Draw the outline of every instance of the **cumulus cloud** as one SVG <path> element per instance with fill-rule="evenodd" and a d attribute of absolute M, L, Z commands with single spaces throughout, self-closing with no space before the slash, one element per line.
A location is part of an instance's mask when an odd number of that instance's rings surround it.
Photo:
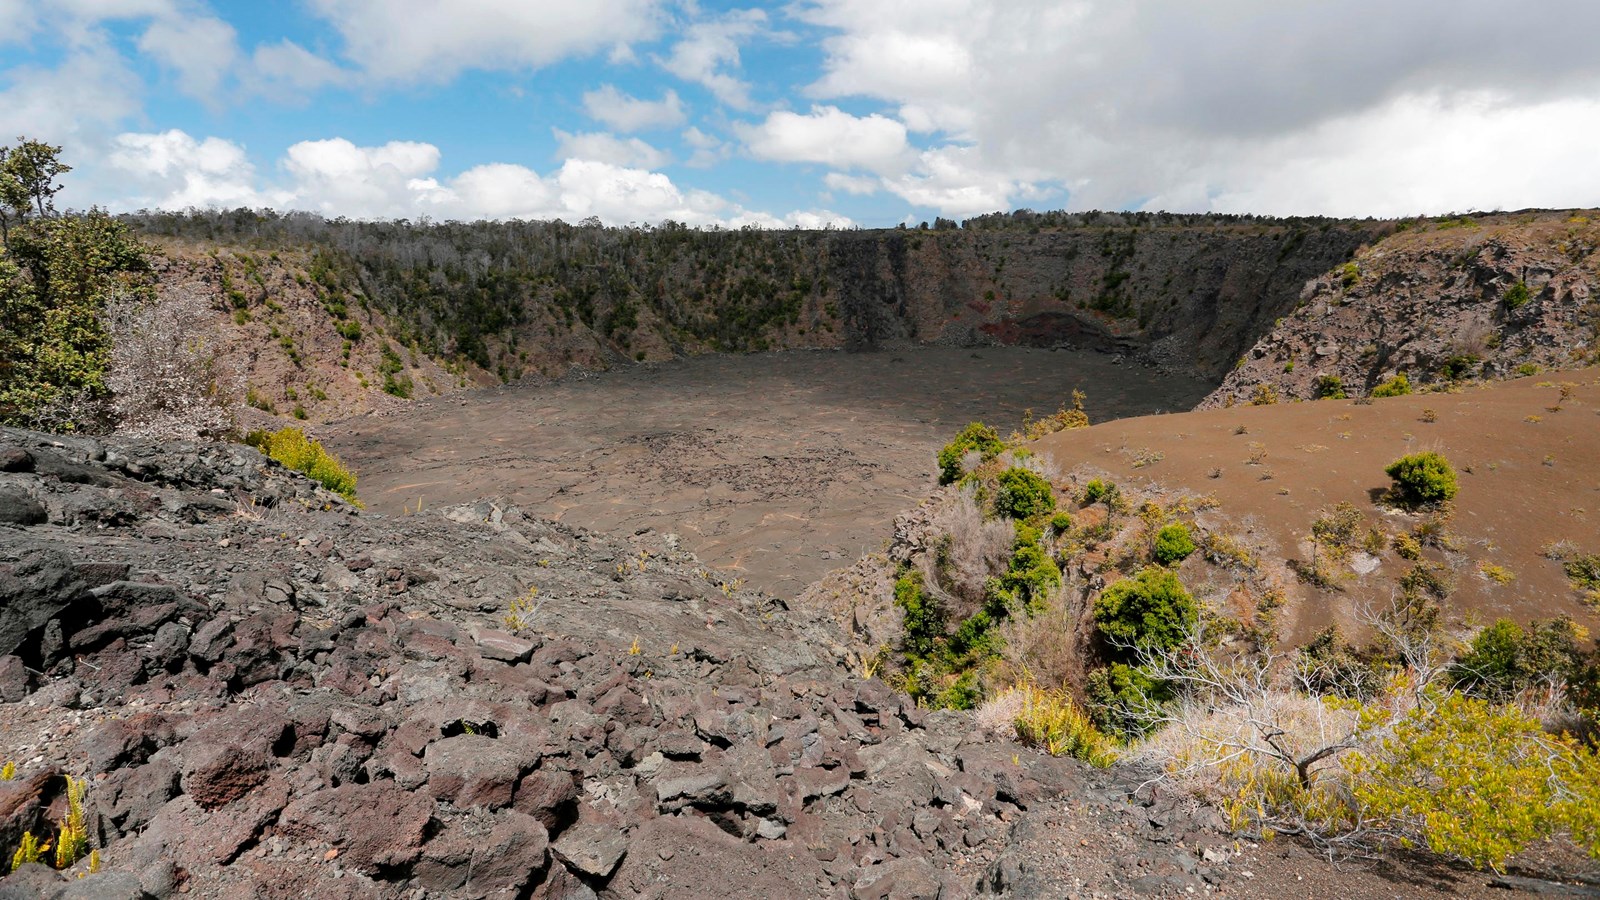
<path fill-rule="evenodd" d="M 1360 0 L 1335 5 L 1236 0 L 1197 4 L 1183 0 L 807 0 L 796 14 L 826 31 L 823 72 L 806 89 L 815 98 L 853 97 L 880 100 L 942 156 L 924 158 L 894 189 L 912 202 L 944 202 L 946 213 L 987 198 L 1003 209 L 1052 189 L 1072 207 L 1120 207 L 1158 201 L 1193 210 L 1248 201 L 1256 211 L 1378 213 L 1404 200 L 1454 207 L 1553 195 L 1566 183 L 1566 204 L 1600 202 L 1600 195 L 1579 192 L 1585 176 L 1533 173 L 1526 154 L 1567 156 L 1548 147 L 1503 148 L 1490 130 L 1512 122 L 1553 127 L 1562 147 L 1577 146 L 1594 127 L 1590 101 L 1600 96 L 1600 61 L 1583 48 L 1600 24 L 1600 6 L 1580 0 L 1553 0 L 1519 9 L 1513 18 L 1494 0 L 1405 4 Z M 1420 165 L 1418 157 L 1458 162 L 1442 136 L 1502 148 L 1496 165 L 1469 152 L 1470 180 L 1449 164 Z M 1556 124 L 1556 111 L 1587 117 Z M 1352 209 L 1357 196 L 1373 206 Z"/>
<path fill-rule="evenodd" d="M 453 176 L 439 176 L 441 154 L 435 145 L 404 141 L 364 147 L 342 138 L 300 142 L 291 146 L 278 167 L 282 179 L 264 184 L 241 146 L 215 137 L 198 140 L 179 130 L 160 133 L 128 133 L 118 136 L 111 163 L 137 191 L 119 205 L 126 207 L 184 208 L 190 206 L 266 205 L 281 209 L 302 209 L 357 218 L 560 219 L 575 221 L 594 216 L 609 224 L 654 223 L 669 219 L 697 226 L 849 227 L 850 219 L 826 210 L 799 210 L 780 216 L 748 209 L 710 191 L 681 188 L 662 172 L 596 159 L 567 158 L 558 169 L 543 175 L 526 166 L 504 163 L 476 165 Z"/>
<path fill-rule="evenodd" d="M 551 129 L 558 143 L 557 159 L 583 159 L 604 162 L 616 165 L 651 169 L 660 167 L 670 162 L 669 155 L 639 138 L 619 138 L 608 133 L 596 132 L 572 134 L 558 129 Z"/>
<path fill-rule="evenodd" d="M 729 71 L 738 69 L 741 64 L 740 43 L 767 31 L 767 15 L 760 9 L 731 11 L 723 16 L 694 22 L 684 29 L 682 38 L 673 45 L 667 56 L 657 59 L 662 68 L 679 78 L 703 85 L 722 103 L 739 110 L 753 109 L 749 84 Z"/>
<path fill-rule="evenodd" d="M 20 66 L 3 72 L 0 102 L 0 142 L 20 134 L 43 138 L 76 150 L 84 144 L 95 144 L 107 131 L 136 112 L 141 102 L 137 76 L 131 72 L 119 54 L 102 38 L 78 45 L 54 68 Z"/>
<path fill-rule="evenodd" d="M 608 84 L 583 94 L 582 101 L 587 115 L 617 131 L 632 132 L 677 126 L 685 120 L 685 113 L 678 93 L 669 89 L 664 92 L 660 100 L 652 101 L 633 97 Z"/>
<path fill-rule="evenodd" d="M 310 0 L 311 9 L 331 23 L 344 39 L 346 56 L 377 80 L 447 82 L 465 69 L 530 69 L 545 66 L 565 58 L 592 54 L 653 36 L 659 28 L 659 0 L 588 0 L 578 3 L 530 3 L 525 0 L 456 0 L 448 5 L 432 0 Z"/>
<path fill-rule="evenodd" d="M 266 206 L 284 198 L 260 192 L 253 187 L 255 172 L 242 146 L 216 137 L 197 140 L 179 129 L 160 133 L 124 133 L 115 138 L 108 162 L 144 188 L 148 193 L 129 198 L 129 205 L 159 208 Z"/>
<path fill-rule="evenodd" d="M 748 149 L 756 158 L 786 162 L 815 162 L 841 168 L 859 167 L 876 171 L 904 170 L 909 152 L 906 127 L 902 123 L 878 114 L 858 118 L 833 106 L 818 106 L 805 115 L 787 111 L 774 111 L 759 125 L 737 127 Z"/>
<path fill-rule="evenodd" d="M 323 87 L 344 83 L 350 80 L 349 74 L 328 60 L 309 51 L 292 41 L 285 39 L 275 44 L 263 44 L 256 47 L 251 56 L 247 73 L 241 79 L 248 92 L 283 101 L 297 100 Z"/>
<path fill-rule="evenodd" d="M 692 125 L 681 133 L 681 140 L 693 150 L 685 165 L 695 168 L 709 168 L 731 157 L 733 149 L 729 143 Z"/>
<path fill-rule="evenodd" d="M 237 35 L 231 25 L 215 17 L 169 14 L 153 21 L 138 40 L 137 47 L 176 75 L 176 84 L 183 93 L 213 105 L 220 104 L 222 83 L 233 67 L 238 56 Z"/>

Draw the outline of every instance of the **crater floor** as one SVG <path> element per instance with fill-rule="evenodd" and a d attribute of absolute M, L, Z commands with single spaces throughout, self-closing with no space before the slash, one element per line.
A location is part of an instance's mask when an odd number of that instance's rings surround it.
<path fill-rule="evenodd" d="M 555 383 L 527 382 L 413 405 L 402 415 L 353 419 L 331 427 L 329 444 L 360 474 L 360 495 L 371 509 L 388 513 L 499 497 L 537 515 L 620 536 L 647 529 L 679 535 L 684 547 L 732 577 L 782 596 L 793 596 L 812 581 L 879 545 L 894 515 L 921 500 L 934 481 L 936 452 L 961 426 L 977 418 L 1008 431 L 1031 409 L 1042 417 L 1069 401 L 1073 388 L 1085 391 L 1092 421 L 1190 409 L 1212 386 L 1200 380 L 1167 376 L 1094 351 L 928 348 L 872 353 L 792 352 L 738 356 L 718 355 L 571 377 Z"/>

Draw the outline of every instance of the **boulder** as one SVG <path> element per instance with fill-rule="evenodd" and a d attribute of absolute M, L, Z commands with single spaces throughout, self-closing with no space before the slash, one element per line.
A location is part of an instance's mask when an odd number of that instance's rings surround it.
<path fill-rule="evenodd" d="M 484 735 L 462 734 L 435 742 L 427 747 L 424 762 L 428 775 L 427 792 L 437 799 L 450 802 L 459 807 L 483 806 L 494 810 L 510 805 L 518 782 L 525 768 L 526 752 L 508 743 Z"/>
<path fill-rule="evenodd" d="M 383 868 L 408 865 L 419 858 L 427 825 L 432 815 L 433 803 L 428 798 L 405 792 L 390 782 L 375 782 L 367 784 L 348 784 L 316 791 L 295 800 L 283 809 L 279 822 L 280 831 L 290 836 L 325 843 L 340 851 L 339 857 L 345 866 L 370 875 Z"/>
<path fill-rule="evenodd" d="M 603 880 L 610 876 L 627 852 L 629 842 L 622 832 L 600 821 L 581 823 L 566 831 L 551 847 L 553 853 L 571 869 L 591 878 Z"/>
<path fill-rule="evenodd" d="M 12 485 L 0 485 L 0 524 L 27 526 L 43 524 L 47 521 L 48 515 L 45 506 L 19 487 Z"/>
<path fill-rule="evenodd" d="M 199 746 L 185 746 L 186 753 L 182 773 L 182 786 L 185 793 L 204 809 L 215 809 L 241 798 L 266 779 L 270 759 L 257 747 L 243 747 L 233 744 L 203 744 Z"/>
<path fill-rule="evenodd" d="M 22 647 L 29 635 L 58 616 L 74 601 L 86 592 L 88 585 L 79 575 L 68 556 L 59 550 L 39 550 L 27 554 L 15 564 L 0 567 L 0 655 L 12 654 Z"/>

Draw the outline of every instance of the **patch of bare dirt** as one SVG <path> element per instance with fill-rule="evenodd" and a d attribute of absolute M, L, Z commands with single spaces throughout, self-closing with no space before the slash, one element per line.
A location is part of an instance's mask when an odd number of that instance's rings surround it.
<path fill-rule="evenodd" d="M 1554 542 L 1571 541 L 1583 553 L 1600 552 L 1600 369 L 1585 369 L 1442 393 L 1383 399 L 1366 404 L 1335 400 L 1233 408 L 1115 421 L 1086 430 L 1049 435 L 1035 446 L 1064 466 L 1097 468 L 1116 480 L 1216 496 L 1220 511 L 1249 530 L 1252 541 L 1275 547 L 1277 559 L 1308 559 L 1311 522 L 1341 501 L 1357 506 L 1367 521 L 1393 533 L 1410 530 L 1424 518 L 1376 502 L 1390 484 L 1384 467 L 1403 455 L 1429 450 L 1442 452 L 1459 471 L 1460 491 L 1447 526 L 1449 547 L 1439 553 L 1453 584 L 1446 610 L 1490 620 L 1503 615 L 1520 621 L 1566 615 L 1593 627 L 1600 619 L 1546 551 Z M 1359 602 L 1387 599 L 1407 563 L 1393 554 L 1365 558 L 1358 554 L 1333 591 L 1295 583 L 1280 619 L 1285 639 L 1299 642 L 1333 621 L 1349 627 Z M 1497 566 L 1504 583 L 1486 573 Z"/>

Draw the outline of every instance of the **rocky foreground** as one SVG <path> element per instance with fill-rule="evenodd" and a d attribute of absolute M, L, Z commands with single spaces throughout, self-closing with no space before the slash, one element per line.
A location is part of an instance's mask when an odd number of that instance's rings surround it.
<path fill-rule="evenodd" d="M 483 503 L 394 518 L 365 515 L 244 446 L 122 445 L 0 429 L 0 762 L 15 762 L 15 778 L 0 782 L 0 849 L 8 859 L 24 831 L 50 835 L 67 810 L 65 775 L 88 778 L 86 818 L 101 870 L 27 865 L 0 881 L 0 897 L 802 897 L 1070 896 L 1205 893 L 1283 897 L 1267 876 L 1307 864 L 1221 834 L 1217 816 L 1147 786 L 1134 768 L 1099 772 L 976 733 L 970 715 L 924 712 L 879 682 L 845 668 L 843 642 L 827 622 L 709 574 L 668 535 L 650 532 L 615 541 Z M 1405 882 L 1379 882 L 1374 896 L 1441 886 L 1408 872 Z"/>

